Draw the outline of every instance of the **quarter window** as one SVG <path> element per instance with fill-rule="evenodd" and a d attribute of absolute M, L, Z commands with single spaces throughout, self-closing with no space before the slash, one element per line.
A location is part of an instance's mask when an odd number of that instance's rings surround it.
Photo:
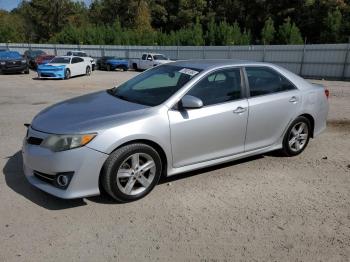
<path fill-rule="evenodd" d="M 250 96 L 252 97 L 269 94 L 280 92 L 287 91 L 295 89 L 295 86 L 292 84 L 284 77 L 278 73 L 271 69 L 262 67 L 246 67 L 246 71 L 248 79 L 250 92 Z"/>
<path fill-rule="evenodd" d="M 204 106 L 227 102 L 228 101 L 236 100 L 241 98 L 241 80 L 240 69 L 235 68 L 233 69 L 227 69 L 218 71 L 207 76 L 194 86 L 187 94 L 200 98 L 203 102 Z"/>

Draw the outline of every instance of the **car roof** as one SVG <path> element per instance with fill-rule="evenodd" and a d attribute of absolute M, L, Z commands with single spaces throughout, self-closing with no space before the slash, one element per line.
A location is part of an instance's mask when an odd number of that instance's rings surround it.
<path fill-rule="evenodd" d="M 205 70 L 217 67 L 232 66 L 249 66 L 247 65 L 256 66 L 262 66 L 271 65 L 270 63 L 258 62 L 242 60 L 230 59 L 199 59 L 195 60 L 180 60 L 171 63 L 172 65 L 184 67 L 190 67 Z"/>

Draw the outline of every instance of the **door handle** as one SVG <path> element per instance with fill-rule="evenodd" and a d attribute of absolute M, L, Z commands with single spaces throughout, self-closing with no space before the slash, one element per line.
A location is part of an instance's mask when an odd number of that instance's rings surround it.
<path fill-rule="evenodd" d="M 246 108 L 240 107 L 240 106 L 236 108 L 233 112 L 233 113 L 238 114 L 244 113 L 246 110 Z"/>
<path fill-rule="evenodd" d="M 298 98 L 296 96 L 292 96 L 289 101 L 289 102 L 293 103 L 297 103 L 298 102 Z"/>

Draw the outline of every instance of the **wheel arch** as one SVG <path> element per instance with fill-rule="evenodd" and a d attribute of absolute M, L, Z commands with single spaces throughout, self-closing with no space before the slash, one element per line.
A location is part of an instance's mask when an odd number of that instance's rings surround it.
<path fill-rule="evenodd" d="M 112 150 L 110 154 L 114 152 L 120 148 L 125 146 L 128 145 L 138 143 L 146 144 L 146 145 L 150 146 L 156 150 L 160 157 L 162 162 L 162 172 L 161 177 L 165 177 L 167 173 L 168 161 L 166 154 L 163 148 L 157 143 L 151 140 L 147 139 L 135 139 L 123 143 L 123 144 L 118 145 L 115 149 Z M 104 164 L 101 168 L 99 176 L 99 182 L 100 192 L 102 188 L 101 185 L 101 176 L 104 166 Z"/>

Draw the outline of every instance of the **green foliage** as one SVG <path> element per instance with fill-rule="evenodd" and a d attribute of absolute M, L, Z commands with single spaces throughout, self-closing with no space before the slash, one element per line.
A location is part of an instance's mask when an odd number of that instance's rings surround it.
<path fill-rule="evenodd" d="M 22 21 L 20 16 L 16 15 L 10 15 L 9 13 L 0 10 L 0 42 L 4 43 L 9 42 L 22 42 L 25 40 L 24 37 L 24 32 L 23 21 Z"/>
<path fill-rule="evenodd" d="M 271 43 L 274 39 L 275 34 L 276 30 L 275 31 L 274 23 L 271 17 L 269 17 L 265 22 L 264 27 L 263 27 L 261 35 L 262 41 L 263 44 L 267 44 L 267 45 Z"/>
<path fill-rule="evenodd" d="M 127 0 L 92 0 L 91 6 L 86 6 L 82 0 L 27 0 L 21 2 L 18 8 L 10 12 L 0 11 L 0 42 L 43 42 L 99 44 L 148 45 L 245 45 L 261 43 L 270 44 L 301 44 L 306 36 L 309 43 L 318 43 L 322 42 L 335 43 L 346 40 L 350 35 L 350 2 L 343 0 L 330 0 L 326 1 L 314 0 L 292 1 L 283 0 L 279 1 L 266 0 L 262 1 L 227 0 L 223 1 L 213 0 Z"/>
<path fill-rule="evenodd" d="M 288 17 L 285 21 L 279 28 L 279 32 L 280 42 L 283 44 L 303 44 L 303 40 L 299 29 L 298 28 L 295 24 L 296 23 L 292 23 L 290 17 Z"/>
<path fill-rule="evenodd" d="M 339 9 L 340 8 L 338 8 L 333 11 L 329 11 L 327 16 L 324 20 L 323 22 L 325 30 L 324 31 L 321 35 L 321 39 L 325 42 L 341 42 L 339 41 L 343 38 L 340 33 L 342 22 L 342 15 Z"/>

